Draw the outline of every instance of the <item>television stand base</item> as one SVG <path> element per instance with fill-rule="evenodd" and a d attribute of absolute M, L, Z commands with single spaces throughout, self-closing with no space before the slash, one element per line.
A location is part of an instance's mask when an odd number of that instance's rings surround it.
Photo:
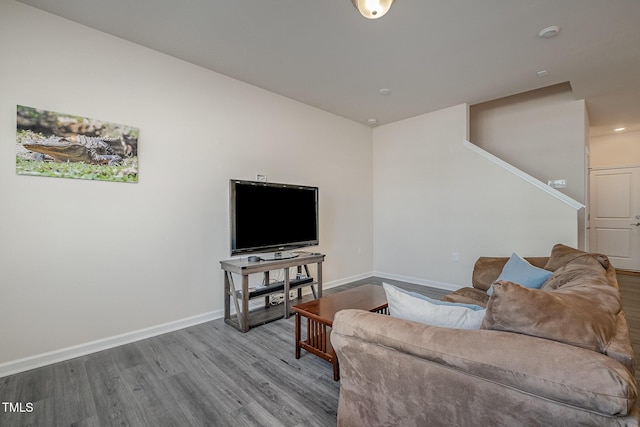
<path fill-rule="evenodd" d="M 263 319 L 249 316 L 249 300 L 255 298 L 264 298 L 265 304 L 269 309 L 260 311 L 278 312 L 278 317 L 288 318 L 290 314 L 290 298 L 284 298 L 284 303 L 277 306 L 270 307 L 270 295 L 281 293 L 288 296 L 293 289 L 297 292 L 298 299 L 302 298 L 302 287 L 310 286 L 315 298 L 322 298 L 322 265 L 325 255 L 320 253 L 296 252 L 294 258 L 276 259 L 266 262 L 251 262 L 246 259 L 236 259 L 220 261 L 221 267 L 224 271 L 224 321 L 246 333 L 251 327 L 264 323 Z M 263 283 L 270 284 L 250 292 L 249 283 L 249 278 L 250 274 L 264 274 Z M 282 270 L 284 274 L 284 281 L 272 284 L 269 279 L 270 271 Z M 308 268 L 308 264 L 316 264 L 317 278 L 315 282 Z M 241 276 L 242 283 L 240 288 L 236 288 L 233 278 L 233 274 Z M 297 271 L 294 278 L 290 278 L 290 270 L 293 266 Z M 236 313 L 232 318 L 230 309 L 233 304 Z M 313 289 L 317 284 L 317 292 Z M 303 269 L 306 274 L 301 274 Z"/>

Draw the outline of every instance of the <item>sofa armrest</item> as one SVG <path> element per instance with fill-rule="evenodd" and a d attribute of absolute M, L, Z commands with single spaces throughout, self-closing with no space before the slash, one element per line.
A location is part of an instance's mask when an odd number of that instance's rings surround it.
<path fill-rule="evenodd" d="M 367 366 L 367 355 L 362 353 L 362 360 L 346 362 L 345 358 L 354 357 L 360 358 L 359 353 L 347 351 L 350 345 L 365 342 L 388 352 L 389 366 L 402 370 L 404 365 L 393 363 L 394 354 L 408 355 L 419 364 L 436 364 L 446 368 L 445 372 L 460 373 L 566 405 L 570 405 L 613 416 L 624 416 L 630 413 L 635 405 L 637 393 L 633 377 L 628 369 L 616 360 L 596 352 L 544 339 L 506 332 L 489 330 L 470 330 L 454 329 L 431 326 L 358 310 L 343 310 L 336 314 L 333 325 L 331 340 L 341 365 L 341 376 L 346 377 L 353 375 L 361 379 L 369 375 L 385 375 L 379 372 L 381 367 Z"/>

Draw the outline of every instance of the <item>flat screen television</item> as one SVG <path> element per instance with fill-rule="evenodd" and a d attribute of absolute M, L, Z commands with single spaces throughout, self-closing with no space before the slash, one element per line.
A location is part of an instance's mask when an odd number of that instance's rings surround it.
<path fill-rule="evenodd" d="M 289 250 L 319 245 L 318 187 L 231 179 L 230 184 L 230 209 L 231 255 L 254 254 L 264 254 L 260 259 L 280 259 L 297 256 Z"/>

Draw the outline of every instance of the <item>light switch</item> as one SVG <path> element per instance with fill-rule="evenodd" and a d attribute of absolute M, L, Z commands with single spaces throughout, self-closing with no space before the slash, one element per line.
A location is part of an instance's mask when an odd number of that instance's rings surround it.
<path fill-rule="evenodd" d="M 556 189 L 563 188 L 567 188 L 566 179 L 556 179 L 554 180 L 549 180 L 548 183 L 549 186 Z"/>

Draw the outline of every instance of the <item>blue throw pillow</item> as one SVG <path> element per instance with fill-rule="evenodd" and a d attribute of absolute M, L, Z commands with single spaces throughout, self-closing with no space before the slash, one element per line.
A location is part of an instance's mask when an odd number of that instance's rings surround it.
<path fill-rule="evenodd" d="M 509 260 L 508 260 L 496 281 L 505 280 L 518 284 L 524 287 L 539 289 L 547 280 L 552 274 L 552 272 L 532 265 L 514 252 Z M 493 286 L 486 292 L 490 296 L 493 292 Z"/>

